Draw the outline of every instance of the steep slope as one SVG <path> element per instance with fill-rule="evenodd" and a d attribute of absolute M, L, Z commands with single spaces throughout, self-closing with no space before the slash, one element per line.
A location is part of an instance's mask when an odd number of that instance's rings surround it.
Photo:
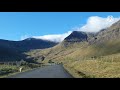
<path fill-rule="evenodd" d="M 93 34 L 82 32 L 75 31 L 68 36 L 63 42 L 51 48 L 40 50 L 33 50 L 30 52 L 26 53 L 29 57 L 33 57 L 34 58 L 40 62 L 48 63 L 50 59 L 51 60 L 54 62 L 63 62 L 63 64 L 66 69 L 70 73 L 75 77 L 80 78 L 116 78 L 120 77 L 120 37 L 120 21 L 118 21 L 111 26 L 98 32 Z M 36 57 L 43 56 L 45 57 L 43 61 L 39 58 Z"/>
<path fill-rule="evenodd" d="M 87 41 L 92 37 L 94 36 L 94 33 L 89 33 L 78 31 L 73 31 L 69 36 L 64 39 L 64 41 L 71 42 L 78 42 Z"/>
<path fill-rule="evenodd" d="M 88 57 L 99 56 L 97 57 L 101 56 L 113 54 L 118 53 L 120 52 L 120 38 L 119 40 L 120 36 L 120 21 L 119 21 L 115 23 L 114 24 L 107 28 L 102 30 L 99 32 L 95 34 L 91 37 L 90 37 L 88 41 L 88 46 L 87 44 L 86 48 L 82 48 L 77 50 L 73 53 L 68 56 L 70 57 L 75 57 L 73 58 L 79 57 L 77 58 L 84 57 Z"/>
<path fill-rule="evenodd" d="M 119 40 L 120 36 L 120 21 L 119 21 L 115 23 L 111 26 L 106 29 L 101 31 L 96 34 L 94 38 L 91 38 L 90 42 L 89 40 L 89 44 L 93 46 L 97 51 L 97 48 L 99 52 L 100 50 L 103 55 L 106 54 L 104 55 L 118 53 L 120 52 L 120 38 Z"/>
<path fill-rule="evenodd" d="M 93 37 L 88 40 L 88 46 L 85 48 L 79 49 L 77 50 L 73 53 L 68 56 L 71 57 L 75 57 L 73 58 L 79 57 L 77 58 L 82 57 L 89 57 L 98 56 L 96 57 L 107 55 L 118 53 L 120 52 L 120 41 L 119 37 L 120 39 L 120 34 L 119 30 L 120 26 L 119 25 L 114 28 L 113 29 L 114 25 L 112 25 L 112 26 L 108 28 L 105 30 L 99 32 Z"/>
<path fill-rule="evenodd" d="M 34 49 L 43 49 L 52 47 L 56 45 L 57 45 L 57 43 L 50 41 L 39 39 L 31 38 L 27 38 L 27 39 L 20 41 L 16 44 L 17 45 L 15 46 L 20 48 L 20 50 L 27 51 Z"/>
<path fill-rule="evenodd" d="M 0 61 L 5 61 L 9 60 L 13 61 L 17 59 L 17 60 L 20 59 L 21 55 L 18 53 L 20 53 L 13 45 L 14 42 L 13 41 L 3 40 L 1 38 L 0 43 Z"/>
<path fill-rule="evenodd" d="M 32 53 L 32 57 L 36 58 L 36 56 L 38 57 L 42 55 L 44 56 L 46 61 L 52 60 L 56 61 L 60 61 L 64 60 L 63 61 L 68 58 L 75 59 L 81 59 L 83 57 L 95 57 L 95 56 L 97 57 L 107 55 L 118 53 L 120 52 L 120 39 L 119 41 L 120 35 L 120 21 L 119 21 L 115 23 L 111 26 L 105 29 L 104 29 L 97 33 L 88 33 L 77 31 L 72 32 L 68 37 L 66 37 L 64 41 L 56 46 L 48 49 L 42 50 L 32 51 L 29 53 L 27 54 L 31 56 Z"/>
<path fill-rule="evenodd" d="M 43 40 L 39 39 L 29 38 L 21 41 L 16 41 L 2 40 L 1 38 L 0 43 L 0 61 L 13 61 L 17 60 L 26 59 L 26 55 L 22 53 L 35 49 L 39 49 L 48 48 L 56 45 L 58 43 Z"/>
<path fill-rule="evenodd" d="M 26 53 L 28 56 L 33 58 L 39 61 L 41 61 L 41 56 L 44 56 L 45 58 L 44 62 L 45 61 L 46 62 L 50 60 L 59 60 L 63 58 L 67 57 L 67 55 L 69 55 L 79 49 L 87 46 L 88 44 L 88 42 L 89 38 L 93 36 L 93 34 L 89 33 L 80 32 L 76 31 L 74 31 L 66 38 L 65 39 L 65 40 L 57 45 L 51 48 L 40 50 L 42 49 L 34 50 L 29 51 L 31 52 Z"/>
<path fill-rule="evenodd" d="M 120 39 L 120 21 L 117 22 L 112 25 L 113 26 L 106 28 L 108 29 L 101 30 L 101 31 L 97 33 L 95 37 L 90 40 L 94 42 L 91 42 L 91 44 L 95 44 L 96 43 L 100 44 L 101 43 L 105 43 L 107 41 L 111 41 L 118 40 L 119 37 Z"/>
<path fill-rule="evenodd" d="M 64 41 L 71 42 L 78 42 L 87 41 L 88 36 L 87 35 L 85 32 L 73 31 L 69 36 L 64 39 Z"/>

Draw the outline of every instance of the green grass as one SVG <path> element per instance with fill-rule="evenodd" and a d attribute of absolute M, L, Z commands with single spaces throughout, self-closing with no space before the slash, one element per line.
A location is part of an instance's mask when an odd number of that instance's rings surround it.
<path fill-rule="evenodd" d="M 0 77 L 6 76 L 7 74 L 7 76 L 12 73 L 18 72 L 20 70 L 16 67 L 18 66 L 6 65 L 0 65 Z"/>
<path fill-rule="evenodd" d="M 21 73 L 21 72 L 20 72 L 18 71 L 16 72 L 3 75 L 0 76 L 0 78 L 6 78 L 13 75 Z M 28 68 L 30 69 L 24 69 L 22 72 L 27 72 L 25 71 L 31 70 L 33 69 Z"/>
<path fill-rule="evenodd" d="M 20 73 L 19 70 L 20 67 L 23 67 L 22 72 L 23 72 L 37 68 L 44 66 L 45 65 L 31 63 L 23 63 L 22 65 L 18 67 L 19 66 L 13 65 L 0 65 L 0 78 L 4 78 L 9 76 L 12 75 L 19 73 Z"/>

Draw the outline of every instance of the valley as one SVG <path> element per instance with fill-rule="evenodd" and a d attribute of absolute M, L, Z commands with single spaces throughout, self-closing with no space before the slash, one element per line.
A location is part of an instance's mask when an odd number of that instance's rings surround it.
<path fill-rule="evenodd" d="M 52 41 L 39 39 L 33 38 L 29 38 L 19 41 L 0 40 L 0 61 L 1 63 L 10 62 L 14 62 L 19 61 L 17 62 L 24 61 L 19 65 L 7 65 L 1 64 L 0 67 L 0 76 L 3 76 L 9 73 L 14 73 L 19 72 L 18 68 L 23 67 L 25 71 L 30 70 L 37 68 L 41 68 L 43 66 L 47 67 L 50 64 L 54 66 L 50 66 L 51 68 L 49 68 L 45 69 L 45 72 L 43 68 L 38 70 L 34 72 L 33 70 L 29 75 L 25 72 L 25 74 L 21 74 L 20 77 L 27 77 L 26 74 L 31 77 L 31 74 L 32 75 L 39 71 L 37 74 L 36 78 L 40 76 L 42 77 L 46 76 L 47 77 L 54 77 L 55 74 L 58 79 L 61 71 L 63 74 L 63 70 L 66 69 L 70 74 L 76 78 L 120 78 L 120 27 L 120 20 L 113 24 L 109 27 L 102 29 L 98 32 L 94 33 L 79 31 L 74 31 L 61 42 L 57 43 Z M 51 75 L 52 76 L 44 75 L 43 76 L 41 72 L 47 73 L 48 73 L 49 69 L 51 70 Z M 61 66 L 56 64 L 61 64 L 63 65 L 62 70 L 61 68 L 60 70 Z M 65 72 L 62 77 L 66 78 Z M 55 68 L 59 68 L 57 70 L 53 71 Z M 18 75 L 14 76 L 17 77 L 17 76 Z M 57 72 L 56 74 L 54 73 Z"/>
<path fill-rule="evenodd" d="M 88 76 L 84 76 L 83 74 L 83 77 L 89 77 L 104 78 L 108 78 L 113 77 L 111 78 L 119 77 L 119 63 L 120 59 L 119 55 L 120 51 L 120 39 L 119 41 L 120 35 L 120 21 L 117 22 L 108 28 L 97 33 L 96 34 L 86 33 L 76 31 L 71 34 L 66 38 L 65 37 L 64 41 L 53 47 L 47 49 L 39 50 L 33 50 L 29 52 L 25 53 L 29 56 L 33 58 L 37 58 L 37 57 L 42 55 L 45 56 L 45 60 L 42 61 L 42 63 L 47 63 L 51 60 L 56 63 L 60 63 L 62 62 L 65 67 L 70 73 L 74 75 L 75 73 L 75 77 L 76 77 L 80 78 L 79 73 L 81 72 Z M 41 62 L 39 59 L 38 62 L 40 61 Z M 103 57 L 102 59 L 100 58 Z M 93 59 L 94 57 L 94 61 Z"/>

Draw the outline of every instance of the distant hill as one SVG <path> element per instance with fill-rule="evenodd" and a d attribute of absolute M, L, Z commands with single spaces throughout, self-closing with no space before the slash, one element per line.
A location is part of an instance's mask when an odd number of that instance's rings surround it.
<path fill-rule="evenodd" d="M 42 49 L 52 47 L 56 45 L 57 43 L 49 41 L 39 39 L 31 38 L 27 38 L 27 39 L 20 41 L 12 41 L 0 39 L 0 61 L 3 61 L 12 60 L 10 61 L 14 60 L 18 60 L 23 59 L 23 56 L 25 59 L 25 55 L 22 53 L 35 49 Z"/>
<path fill-rule="evenodd" d="M 24 51 L 28 51 L 34 49 L 43 49 L 52 47 L 56 45 L 57 45 L 57 43 L 50 41 L 39 39 L 31 38 L 27 38 L 27 39 L 20 41 L 15 45 L 20 48 L 20 49 Z"/>

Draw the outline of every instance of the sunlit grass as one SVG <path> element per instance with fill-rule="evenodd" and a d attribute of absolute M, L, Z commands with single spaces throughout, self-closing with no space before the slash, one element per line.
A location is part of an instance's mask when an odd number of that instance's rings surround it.
<path fill-rule="evenodd" d="M 25 62 L 27 63 L 24 63 L 20 66 L 14 65 L 0 65 L 0 78 L 4 78 L 9 76 L 12 75 L 19 73 L 20 73 L 19 69 L 21 68 L 19 67 L 22 67 L 22 72 L 23 72 L 37 68 L 44 66 L 40 64 L 29 63 Z"/>
<path fill-rule="evenodd" d="M 77 78 L 81 78 L 81 76 L 82 78 L 81 73 L 85 74 L 85 76 L 83 78 L 86 76 L 86 77 L 97 78 L 120 78 L 120 54 L 115 55 L 115 54 L 107 56 L 106 56 L 99 58 L 92 60 L 94 59 L 82 60 L 72 61 L 68 63 L 65 64 L 66 69 Z"/>
<path fill-rule="evenodd" d="M 97 77 L 101 78 L 105 77 L 110 78 L 120 77 L 120 53 L 120 41 L 114 40 L 110 40 L 103 43 L 99 43 L 91 45 L 90 46 L 87 42 L 77 43 L 63 43 L 51 48 L 40 50 L 34 50 L 30 52 L 26 53 L 31 57 L 32 57 L 36 58 L 41 55 L 44 55 L 45 57 L 45 61 L 44 59 L 43 63 L 48 63 L 50 59 L 51 60 L 56 63 L 59 62 L 57 63 L 63 62 L 64 65 L 71 74 L 76 77 L 83 77 L 88 78 L 86 77 L 97 78 Z M 91 58 L 94 57 L 96 58 Z"/>

